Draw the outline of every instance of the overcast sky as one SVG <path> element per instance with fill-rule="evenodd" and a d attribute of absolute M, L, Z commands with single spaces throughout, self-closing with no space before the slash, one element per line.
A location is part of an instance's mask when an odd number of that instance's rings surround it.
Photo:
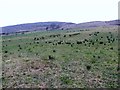
<path fill-rule="evenodd" d="M 40 22 L 51 21 L 57 21 L 72 22 L 77 23 L 93 21 L 103 21 L 114 20 L 118 18 L 118 1 L 120 0 L 0 0 L 0 26 L 3 26 L 12 25 L 26 23 Z"/>

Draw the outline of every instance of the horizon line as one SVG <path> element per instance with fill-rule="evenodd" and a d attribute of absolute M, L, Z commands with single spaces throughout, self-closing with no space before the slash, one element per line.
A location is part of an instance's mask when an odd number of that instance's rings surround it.
<path fill-rule="evenodd" d="M 99 21 L 95 20 L 97 21 L 92 20 L 94 21 L 88 21 L 77 23 L 72 22 L 68 21 L 54 21 L 50 20 L 52 21 L 47 21 L 35 22 L 27 22 L 29 23 L 25 22 L 27 23 L 22 23 L 9 25 L 5 25 L 1 26 L 1 28 L 11 26 L 21 25 L 25 24 L 29 24 L 40 23 L 53 22 L 61 22 L 68 23 L 79 24 L 83 23 L 96 22 L 102 22 L 111 21 L 120 20 L 120 19 L 113 19 L 115 20 L 111 19 L 113 20 L 108 20 L 104 21 L 104 20 Z"/>

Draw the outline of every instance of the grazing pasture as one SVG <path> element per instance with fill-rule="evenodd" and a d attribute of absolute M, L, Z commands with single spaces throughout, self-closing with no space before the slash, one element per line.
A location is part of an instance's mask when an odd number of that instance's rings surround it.
<path fill-rule="evenodd" d="M 86 88 L 84 87 L 91 88 L 116 88 L 118 85 L 117 80 L 118 82 L 118 31 L 117 27 L 97 27 L 99 28 L 87 29 L 80 30 L 82 29 L 60 30 L 46 31 L 22 33 L 23 34 L 15 34 L 6 36 L 2 36 L 2 60 L 3 67 L 2 71 L 3 75 L 2 80 L 3 84 L 3 88 L 58 88 L 66 88 L 64 87 L 73 88 Z"/>

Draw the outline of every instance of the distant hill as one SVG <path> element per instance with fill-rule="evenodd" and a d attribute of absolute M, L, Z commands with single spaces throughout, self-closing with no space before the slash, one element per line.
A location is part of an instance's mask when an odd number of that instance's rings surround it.
<path fill-rule="evenodd" d="M 64 30 L 78 28 L 82 29 L 83 28 L 90 28 L 104 26 L 109 26 L 107 27 L 111 26 L 120 25 L 120 20 L 115 20 L 111 21 L 100 21 L 88 22 L 76 24 L 77 23 L 63 22 L 43 22 L 31 23 L 21 24 L 9 26 L 2 27 L 2 32 L 1 30 L 0 34 L 9 34 L 14 33 L 29 32 L 35 31 L 46 30 Z"/>

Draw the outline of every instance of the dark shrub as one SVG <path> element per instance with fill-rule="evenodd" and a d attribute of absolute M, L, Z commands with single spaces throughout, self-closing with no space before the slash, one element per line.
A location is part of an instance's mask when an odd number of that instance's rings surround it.
<path fill-rule="evenodd" d="M 18 55 L 18 57 L 21 57 L 21 55 Z"/>
<path fill-rule="evenodd" d="M 55 59 L 53 56 L 49 55 L 48 59 L 49 57 L 49 60 Z"/>
<path fill-rule="evenodd" d="M 109 38 L 109 36 L 106 37 Z"/>
<path fill-rule="evenodd" d="M 112 50 L 113 50 L 113 47 L 109 48 Z"/>
<path fill-rule="evenodd" d="M 106 43 L 103 44 L 106 45 Z"/>
<path fill-rule="evenodd" d="M 99 32 L 96 33 L 99 34 Z"/>
<path fill-rule="evenodd" d="M 84 41 L 88 42 L 88 40 L 86 38 Z"/>
<path fill-rule="evenodd" d="M 92 40 L 89 41 L 92 42 Z"/>
<path fill-rule="evenodd" d="M 38 44 L 39 44 L 39 42 L 35 42 Z"/>
<path fill-rule="evenodd" d="M 56 52 L 56 50 L 53 50 L 53 52 Z"/>
<path fill-rule="evenodd" d="M 72 44 L 70 42 L 66 42 L 66 44 Z"/>
<path fill-rule="evenodd" d="M 103 42 L 100 42 L 100 44 L 103 44 Z"/>
<path fill-rule="evenodd" d="M 72 35 L 69 35 L 70 38 Z"/>
<path fill-rule="evenodd" d="M 82 44 L 82 42 L 81 41 L 77 41 L 77 44 Z"/>
<path fill-rule="evenodd" d="M 92 34 L 89 34 L 90 37 Z"/>
<path fill-rule="evenodd" d="M 95 40 L 98 41 L 98 39 Z"/>
<path fill-rule="evenodd" d="M 35 39 L 38 40 L 39 40 L 39 38 Z"/>
<path fill-rule="evenodd" d="M 20 50 L 23 48 L 19 47 Z"/>
<path fill-rule="evenodd" d="M 110 41 L 107 42 L 110 43 Z"/>
<path fill-rule="evenodd" d="M 8 53 L 8 51 L 3 51 L 6 53 Z"/>
<path fill-rule="evenodd" d="M 33 39 L 36 40 L 36 37 Z"/>
<path fill-rule="evenodd" d="M 38 56 L 38 53 L 36 53 L 36 56 Z"/>
<path fill-rule="evenodd" d="M 100 59 L 100 56 L 97 57 Z"/>
<path fill-rule="evenodd" d="M 89 66 L 88 64 L 86 67 L 87 70 L 90 70 L 91 68 L 90 64 Z"/>
<path fill-rule="evenodd" d="M 21 47 L 19 44 L 18 47 Z"/>
<path fill-rule="evenodd" d="M 82 42 L 85 43 L 85 41 Z"/>
<path fill-rule="evenodd" d="M 43 37 L 41 37 L 41 39 L 46 39 Z"/>
<path fill-rule="evenodd" d="M 53 43 L 50 41 L 48 41 L 48 43 Z"/>
<path fill-rule="evenodd" d="M 94 42 L 92 42 L 92 45 L 94 45 Z"/>
<path fill-rule="evenodd" d="M 47 30 L 50 28 L 46 27 L 46 31 Z"/>
<path fill-rule="evenodd" d="M 66 35 L 63 36 L 66 37 Z"/>
<path fill-rule="evenodd" d="M 2 57 L 6 57 L 5 58 L 9 56 L 5 55 Z"/>
<path fill-rule="evenodd" d="M 93 57 L 95 58 L 94 54 Z"/>
<path fill-rule="evenodd" d="M 58 44 L 61 44 L 61 41 L 58 41 Z"/>

